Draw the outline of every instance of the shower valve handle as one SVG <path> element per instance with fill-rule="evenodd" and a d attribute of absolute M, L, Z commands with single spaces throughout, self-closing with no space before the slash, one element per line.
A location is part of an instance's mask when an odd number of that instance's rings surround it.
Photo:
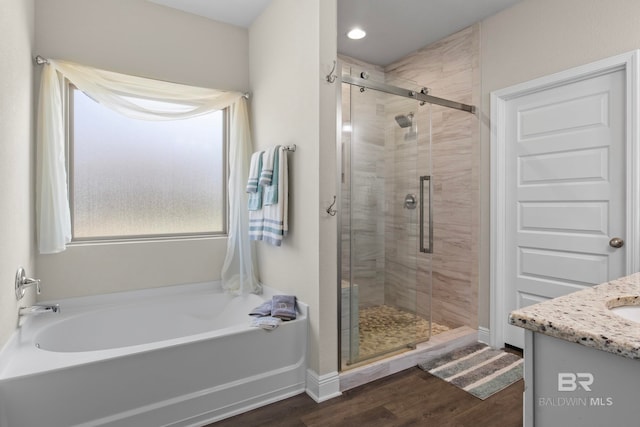
<path fill-rule="evenodd" d="M 412 210 L 417 208 L 417 198 L 415 194 L 407 194 L 404 199 L 404 208 Z"/>

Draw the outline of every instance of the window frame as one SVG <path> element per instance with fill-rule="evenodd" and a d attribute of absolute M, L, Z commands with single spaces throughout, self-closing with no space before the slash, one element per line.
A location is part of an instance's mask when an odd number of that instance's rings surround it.
<path fill-rule="evenodd" d="M 74 201 L 75 196 L 74 189 L 75 172 L 74 167 L 74 91 L 79 89 L 65 77 L 63 86 L 64 110 L 65 144 L 67 179 L 71 224 L 71 241 L 67 245 L 96 244 L 153 241 L 202 239 L 228 237 L 228 225 L 229 209 L 228 192 L 229 174 L 228 165 L 230 117 L 230 108 L 221 109 L 223 115 L 222 122 L 222 176 L 223 180 L 222 187 L 222 230 L 217 232 L 206 232 L 129 235 L 99 236 L 79 238 L 75 236 Z"/>

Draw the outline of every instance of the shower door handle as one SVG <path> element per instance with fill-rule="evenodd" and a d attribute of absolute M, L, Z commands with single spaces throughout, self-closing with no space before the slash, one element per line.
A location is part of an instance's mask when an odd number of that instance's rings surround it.
<path fill-rule="evenodd" d="M 419 230 L 420 252 L 427 253 L 433 253 L 433 232 L 432 197 L 431 176 L 420 176 L 420 207 Z M 428 246 L 425 248 L 424 239 L 424 224 L 425 202 L 424 191 L 425 181 L 428 181 L 428 209 L 429 221 L 428 226 L 429 230 L 428 241 Z"/>

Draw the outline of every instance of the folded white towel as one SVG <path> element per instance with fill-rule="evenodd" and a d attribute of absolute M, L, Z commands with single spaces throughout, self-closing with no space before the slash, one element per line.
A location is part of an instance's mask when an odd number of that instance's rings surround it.
<path fill-rule="evenodd" d="M 246 190 L 247 193 L 254 193 L 258 192 L 258 185 L 260 177 L 263 160 L 263 151 L 262 151 L 252 153 L 250 164 L 249 175 Z"/>
<path fill-rule="evenodd" d="M 281 324 L 282 320 L 278 318 L 267 316 L 263 317 L 256 317 L 252 319 L 251 324 L 252 327 L 259 327 L 266 330 L 271 330 L 276 328 Z"/>

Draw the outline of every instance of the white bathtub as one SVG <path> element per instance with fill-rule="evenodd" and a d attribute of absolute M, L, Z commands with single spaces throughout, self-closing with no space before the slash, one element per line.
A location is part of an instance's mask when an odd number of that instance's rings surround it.
<path fill-rule="evenodd" d="M 0 427 L 143 426 L 199 426 L 303 392 L 305 387 L 307 332 L 307 305 L 298 302 L 298 319 L 283 323 L 273 332 L 251 327 L 248 312 L 276 292 L 266 287 L 264 296 L 251 295 L 235 297 L 222 293 L 218 284 L 208 283 L 55 301 L 61 305 L 61 314 L 47 313 L 22 317 L 21 324 L 0 354 Z"/>

